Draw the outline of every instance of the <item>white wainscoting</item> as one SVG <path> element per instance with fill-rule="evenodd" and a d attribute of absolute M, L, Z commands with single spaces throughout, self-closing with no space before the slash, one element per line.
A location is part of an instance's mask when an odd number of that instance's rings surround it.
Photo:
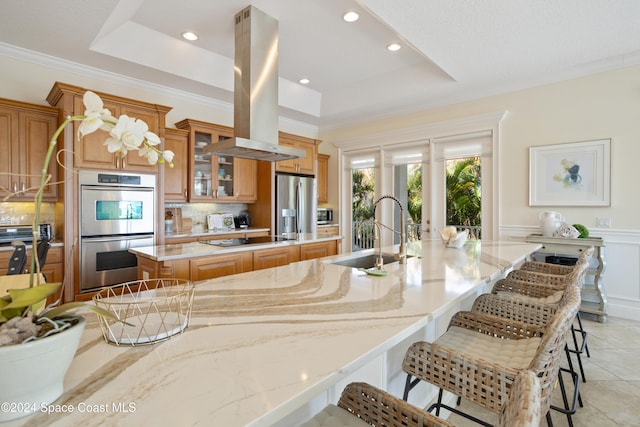
<path fill-rule="evenodd" d="M 605 244 L 604 252 L 606 265 L 602 280 L 606 291 L 608 316 L 623 318 L 640 321 L 640 230 L 595 229 L 589 229 L 592 237 L 602 237 Z M 524 240 L 528 234 L 540 233 L 539 227 L 521 226 L 500 226 L 500 240 Z"/>

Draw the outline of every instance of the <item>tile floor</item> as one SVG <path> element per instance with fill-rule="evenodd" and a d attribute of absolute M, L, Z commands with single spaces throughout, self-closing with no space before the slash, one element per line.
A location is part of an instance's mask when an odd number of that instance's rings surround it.
<path fill-rule="evenodd" d="M 583 318 L 583 325 L 588 334 L 588 344 L 591 357 L 582 356 L 587 382 L 579 384 L 584 405 L 572 418 L 574 427 L 589 426 L 603 427 L 616 426 L 624 426 L 635 427 L 640 426 L 640 322 L 618 318 L 609 317 L 604 324 Z M 462 407 L 466 412 L 470 412 L 482 419 L 492 423 L 496 422 L 497 417 L 491 413 L 463 400 Z M 457 415 L 451 415 L 448 420 L 460 427 L 479 426 Z M 567 417 L 553 410 L 552 417 L 554 427 L 568 426 Z M 562 406 L 560 392 L 556 389 L 553 405 Z M 547 422 L 543 420 L 540 426 L 546 426 Z"/>

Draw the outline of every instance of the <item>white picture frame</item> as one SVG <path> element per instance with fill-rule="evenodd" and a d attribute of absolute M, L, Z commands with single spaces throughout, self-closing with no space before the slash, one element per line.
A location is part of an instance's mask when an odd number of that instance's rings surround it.
<path fill-rule="evenodd" d="M 529 201 L 529 206 L 610 206 L 611 138 L 590 141 L 529 147 L 530 164 Z"/>

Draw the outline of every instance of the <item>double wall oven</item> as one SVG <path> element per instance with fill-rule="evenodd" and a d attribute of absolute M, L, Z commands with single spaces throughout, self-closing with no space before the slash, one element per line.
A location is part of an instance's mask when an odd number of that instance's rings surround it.
<path fill-rule="evenodd" d="M 156 209 L 156 176 L 152 175 L 112 172 L 79 171 L 80 193 L 80 291 L 84 292 L 137 279 L 137 257 L 129 252 L 128 248 L 154 245 L 155 239 Z"/>

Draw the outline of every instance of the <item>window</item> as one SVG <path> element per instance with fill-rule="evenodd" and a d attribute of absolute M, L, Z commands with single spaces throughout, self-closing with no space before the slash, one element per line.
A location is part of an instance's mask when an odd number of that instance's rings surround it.
<path fill-rule="evenodd" d="M 413 239 L 429 239 L 437 237 L 437 230 L 444 228 L 453 219 L 447 215 L 447 169 L 458 162 L 473 159 L 472 176 L 477 178 L 473 202 L 481 206 L 476 216 L 479 221 L 477 235 L 489 239 L 498 238 L 497 227 L 499 220 L 498 202 L 497 157 L 494 162 L 499 139 L 499 123 L 507 114 L 503 111 L 440 122 L 363 135 L 358 137 L 332 141 L 342 152 L 342 163 L 345 167 L 341 178 L 342 194 L 351 198 L 340 201 L 345 208 L 352 209 L 353 193 L 351 186 L 353 169 L 375 168 L 372 178 L 374 185 L 374 201 L 386 194 L 391 194 L 399 200 L 407 212 L 407 234 Z M 376 216 L 384 224 L 398 230 L 399 218 L 393 205 L 385 203 L 376 208 Z M 349 222 L 355 218 L 345 210 L 343 230 L 352 232 Z M 392 242 L 386 237 L 391 232 L 385 231 L 384 242 Z M 343 250 L 349 250 L 349 246 L 344 246 Z M 470 224 L 478 223 L 470 220 Z"/>

